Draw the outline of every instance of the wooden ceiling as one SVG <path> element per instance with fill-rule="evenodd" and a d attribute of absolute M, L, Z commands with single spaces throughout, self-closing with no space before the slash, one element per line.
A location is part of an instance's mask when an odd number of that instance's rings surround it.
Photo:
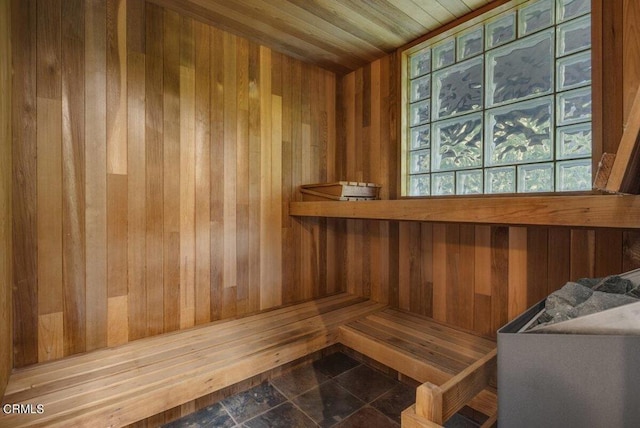
<path fill-rule="evenodd" d="M 340 74 L 350 72 L 383 56 L 425 34 L 492 1 L 488 0 L 149 0 L 155 3 L 199 19 L 217 27 L 254 41 L 295 58 L 312 63 Z"/>

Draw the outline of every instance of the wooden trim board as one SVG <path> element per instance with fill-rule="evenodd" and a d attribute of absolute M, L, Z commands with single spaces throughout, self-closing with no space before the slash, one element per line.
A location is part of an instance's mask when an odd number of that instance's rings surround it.
<path fill-rule="evenodd" d="M 633 195 L 561 195 L 557 196 L 508 196 L 438 198 L 363 201 L 291 202 L 289 213 L 294 216 L 310 216 L 342 218 L 460 223 L 525 225 L 628 228 L 635 229 L 640 228 L 640 197 Z"/>

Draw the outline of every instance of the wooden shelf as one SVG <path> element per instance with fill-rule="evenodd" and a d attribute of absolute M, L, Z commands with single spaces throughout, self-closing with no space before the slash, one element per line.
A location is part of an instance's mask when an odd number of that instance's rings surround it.
<path fill-rule="evenodd" d="M 640 228 L 640 196 L 632 195 L 597 195 L 510 196 L 435 198 L 363 201 L 336 201 L 290 202 L 290 216 L 309 216 L 339 218 L 413 221 L 460 223 L 520 225 L 536 225 L 619 228 Z"/>

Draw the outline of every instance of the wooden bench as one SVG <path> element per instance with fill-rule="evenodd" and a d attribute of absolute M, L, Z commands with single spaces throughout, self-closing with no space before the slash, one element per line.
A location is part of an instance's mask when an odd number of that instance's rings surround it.
<path fill-rule="evenodd" d="M 466 373 L 496 347 L 494 342 L 433 322 L 426 318 L 390 309 L 378 303 L 344 293 L 333 296 L 269 311 L 238 319 L 226 320 L 187 330 L 144 339 L 114 348 L 99 350 L 48 363 L 43 363 L 17 370 L 12 374 L 2 404 L 42 404 L 45 412 L 39 414 L 0 414 L 0 427 L 44 426 L 49 427 L 123 426 L 149 417 L 298 359 L 335 344 L 340 343 L 421 382 L 431 382 L 434 386 L 454 382 L 458 385 L 468 385 Z M 495 394 L 484 391 L 469 404 L 487 415 L 495 412 Z M 426 383 L 418 388 L 417 403 L 413 408 L 426 408 L 421 403 L 421 391 L 431 391 Z M 403 413 L 403 425 L 426 420 L 421 414 L 409 419 Z M 436 414 L 446 415 L 450 414 L 432 406 Z"/>
<path fill-rule="evenodd" d="M 346 294 L 334 296 L 270 311 L 243 318 L 218 322 L 195 328 L 140 340 L 115 348 L 100 350 L 48 363 L 39 364 L 15 371 L 11 376 L 2 404 L 28 403 L 44 405 L 44 412 L 40 414 L 0 414 L 0 427 L 40 426 L 53 427 L 123 426 L 151 416 L 335 344 L 337 340 L 339 326 L 383 308 L 381 304 Z"/>
<path fill-rule="evenodd" d="M 422 383 L 417 389 L 416 404 L 403 413 L 403 427 L 437 427 L 468 403 L 473 408 L 491 417 L 487 425 L 491 425 L 497 409 L 495 390 L 485 388 L 495 374 L 496 350 L 495 342 L 436 322 L 425 317 L 387 308 L 350 322 L 341 327 L 339 342 Z"/>

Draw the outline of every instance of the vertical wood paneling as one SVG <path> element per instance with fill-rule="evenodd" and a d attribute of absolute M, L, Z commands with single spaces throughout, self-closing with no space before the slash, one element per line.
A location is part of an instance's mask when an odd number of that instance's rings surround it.
<path fill-rule="evenodd" d="M 6 89 L 0 99 L 0 260 L 0 396 L 3 396 L 13 364 L 12 327 L 12 284 L 13 280 L 12 269 L 13 250 L 12 245 L 12 190 L 11 186 L 12 158 L 11 149 L 12 135 L 11 122 L 12 92 L 7 89 L 11 87 L 11 2 L 4 1 L 0 3 L 0 86 Z"/>
<path fill-rule="evenodd" d="M 222 315 L 224 275 L 224 221 L 223 217 L 224 211 L 224 76 L 224 64 L 220 59 L 224 56 L 223 39 L 223 32 L 215 29 L 211 28 L 210 56 L 211 60 L 210 65 L 211 92 L 210 96 L 211 108 L 210 176 L 210 209 L 211 229 L 210 233 L 211 255 L 211 319 L 219 319 Z"/>
<path fill-rule="evenodd" d="M 107 153 L 106 130 L 106 1 L 97 1 L 86 4 L 85 15 L 85 89 L 86 99 L 92 101 L 85 104 L 85 213 L 86 288 L 86 304 L 91 310 L 86 311 L 86 351 L 106 346 L 107 340 L 107 172 L 106 157 Z"/>
<path fill-rule="evenodd" d="M 316 221 L 303 225 L 288 217 L 288 200 L 300 197 L 296 187 L 309 180 L 327 179 L 327 147 L 335 142 L 335 79 L 334 75 L 156 5 L 139 0 L 52 1 L 12 3 L 13 68 L 20 75 L 13 80 L 12 161 L 13 193 L 22 197 L 12 202 L 15 285 L 14 363 L 19 366 L 125 342 L 225 317 L 232 317 L 282 304 L 285 281 L 287 303 L 342 290 L 345 281 L 328 285 L 326 221 Z M 301 259 L 309 264 L 301 270 Z"/>
<path fill-rule="evenodd" d="M 146 100 L 145 121 L 145 135 L 146 187 L 145 191 L 146 225 L 145 237 L 146 241 L 145 279 L 146 283 L 146 321 L 145 335 L 159 334 L 164 328 L 164 261 L 165 245 L 174 244 L 172 248 L 177 249 L 175 239 L 165 243 L 163 239 L 164 211 L 163 206 L 164 154 L 164 52 L 163 43 L 164 39 L 163 10 L 146 2 L 145 20 L 146 44 L 145 67 L 145 96 Z M 176 317 L 170 320 L 173 327 L 177 326 Z M 171 291 L 175 290 L 175 286 L 166 288 Z M 175 308 L 176 300 L 170 302 Z M 171 165 L 175 165 L 174 159 Z"/>
<path fill-rule="evenodd" d="M 547 228 L 532 227 L 527 229 L 527 259 L 526 266 L 527 270 L 526 287 L 527 294 L 526 299 L 526 306 L 528 307 L 536 303 L 543 298 L 547 296 L 548 272 L 548 267 L 549 263 L 548 258 L 549 237 Z"/>
<path fill-rule="evenodd" d="M 237 57 L 236 44 L 236 36 L 224 32 L 223 39 L 224 59 L 223 63 L 224 75 L 224 136 L 223 140 L 224 172 L 224 258 L 224 288 L 237 287 L 237 243 L 236 238 L 237 222 L 236 202 L 237 180 L 236 171 L 237 147 L 235 143 L 237 136 L 237 99 L 236 66 Z"/>
<path fill-rule="evenodd" d="M 127 295 L 128 272 L 127 267 L 127 227 L 128 223 L 127 194 L 127 175 L 119 174 L 107 174 L 107 203 L 108 207 L 107 224 L 108 233 L 107 240 L 108 251 L 107 252 L 108 263 L 107 268 L 107 275 L 108 297 L 115 297 Z"/>
<path fill-rule="evenodd" d="M 13 199 L 14 361 L 16 366 L 109 345 L 216 319 L 346 289 L 489 335 L 532 300 L 557 288 L 575 275 L 598 274 L 640 266 L 637 232 L 611 231 L 352 221 L 287 218 L 287 201 L 300 198 L 297 186 L 311 181 L 358 180 L 381 182 L 384 199 L 397 196 L 398 56 L 390 55 L 346 76 L 339 77 L 141 0 L 92 1 L 12 1 L 13 66 L 12 117 L 13 193 L 22 197 Z M 41 153 L 53 153 L 54 163 L 37 160 Z M 39 202 L 60 214 L 48 219 Z M 624 79 L 627 91 L 636 72 L 630 71 Z M 44 227 L 44 221 L 55 222 L 55 228 Z"/>
<path fill-rule="evenodd" d="M 595 230 L 575 229 L 571 231 L 571 241 L 570 278 L 575 279 L 589 277 L 593 277 L 595 274 L 594 270 L 595 260 Z"/>
<path fill-rule="evenodd" d="M 271 175 L 266 172 L 271 170 L 272 154 L 272 146 L 270 142 L 272 136 L 271 89 L 272 82 L 271 69 L 271 53 L 268 49 L 261 47 L 259 52 L 260 60 L 259 86 L 260 90 L 260 114 L 261 134 L 260 139 L 261 145 L 260 149 L 261 159 L 261 198 L 263 202 L 260 207 L 260 259 L 261 263 L 260 282 L 260 308 L 272 306 L 277 300 L 273 280 L 273 270 L 278 268 L 269 263 L 270 247 L 272 243 L 272 231 L 267 226 L 270 222 L 272 213 L 270 209 L 271 199 Z"/>
<path fill-rule="evenodd" d="M 106 82 L 107 88 L 107 172 L 111 174 L 127 174 L 127 168 L 127 55 L 126 51 L 127 37 L 126 9 L 127 5 L 126 0 L 115 0 L 106 2 L 107 36 L 107 48 L 106 52 L 107 70 Z"/>
<path fill-rule="evenodd" d="M 261 270 L 260 255 L 260 229 L 261 181 L 261 151 L 260 94 L 259 88 L 260 74 L 260 46 L 250 42 L 249 47 L 248 70 L 248 148 L 249 152 L 248 163 L 249 184 L 248 197 L 248 217 L 249 261 L 249 276 L 248 280 L 249 306 L 251 311 L 259 310 L 260 304 L 260 274 Z M 283 221 L 283 237 L 285 232 L 286 222 L 284 216 Z"/>
<path fill-rule="evenodd" d="M 63 277 L 64 299 L 64 339 L 65 355 L 81 352 L 85 350 L 86 333 L 85 328 L 85 273 L 86 260 L 85 255 L 85 131 L 84 42 L 84 2 L 80 0 L 62 2 L 62 121 L 62 168 L 63 212 L 62 222 L 63 228 Z"/>
<path fill-rule="evenodd" d="M 146 196 L 146 145 L 141 142 L 146 141 L 145 113 L 146 109 L 145 102 L 146 87 L 145 80 L 145 59 L 142 54 L 134 52 L 128 52 L 128 69 L 127 77 L 128 81 L 127 106 L 128 121 L 127 134 L 128 168 L 127 211 L 128 288 L 129 302 L 128 300 L 129 338 L 133 340 L 146 336 Z M 142 21 L 137 23 L 142 26 Z"/>
<path fill-rule="evenodd" d="M 113 346 L 127 342 L 128 338 L 127 296 L 128 288 L 128 229 L 128 182 L 127 139 L 128 125 L 127 102 L 127 4 L 125 0 L 107 1 L 106 8 L 106 119 L 107 161 L 107 253 L 107 346 Z"/>
<path fill-rule="evenodd" d="M 61 93 L 61 34 L 60 30 L 61 20 L 61 0 L 41 0 L 37 2 L 37 35 L 36 39 L 37 47 L 37 96 L 50 99 L 60 99 Z"/>
<path fill-rule="evenodd" d="M 61 93 L 61 3 L 55 0 L 37 3 L 37 75 L 37 129 L 47 129 L 48 133 L 38 132 L 37 137 L 37 242 L 39 254 L 37 267 L 38 279 L 38 362 L 52 360 L 63 356 L 62 340 L 63 332 L 62 316 L 63 304 L 62 245 L 62 106 Z"/>
<path fill-rule="evenodd" d="M 528 229 L 521 227 L 509 227 L 509 250 L 508 255 L 509 259 L 508 270 L 508 316 L 510 320 L 522 312 L 527 308 L 527 245 Z"/>
<path fill-rule="evenodd" d="M 38 352 L 38 331 L 37 225 L 37 175 L 36 158 L 37 154 L 36 97 L 36 0 L 24 1 L 14 0 L 11 4 L 11 38 L 13 62 L 12 97 L 12 174 L 13 180 L 12 193 L 21 197 L 12 199 L 13 274 L 14 290 L 13 297 L 14 365 L 21 366 L 37 362 Z"/>
<path fill-rule="evenodd" d="M 179 176 L 180 194 L 179 198 L 180 208 L 180 276 L 179 280 L 180 288 L 180 328 L 192 327 L 195 323 L 195 271 L 196 267 L 195 224 L 195 210 L 196 206 L 195 185 L 196 161 L 195 154 L 195 58 L 193 32 L 193 20 L 184 18 L 182 22 L 182 30 L 180 34 L 181 47 L 180 52 L 182 58 L 180 68 L 180 105 L 180 131 Z"/>
<path fill-rule="evenodd" d="M 623 244 L 622 271 L 628 271 L 634 269 L 640 268 L 640 232 L 636 231 L 625 231 L 623 234 Z"/>
<path fill-rule="evenodd" d="M 442 322 L 446 322 L 447 304 L 447 294 L 446 290 L 447 276 L 446 262 L 447 254 L 447 232 L 446 225 L 442 224 L 434 224 L 433 229 L 433 306 L 432 315 L 434 319 Z M 399 242 L 399 246 L 405 246 L 404 240 L 400 237 Z"/>
<path fill-rule="evenodd" d="M 181 101 L 181 38 L 180 25 L 181 17 L 173 11 L 164 10 L 160 24 L 163 28 L 162 55 L 159 59 L 163 66 L 162 121 L 163 125 L 162 134 L 162 226 L 163 266 L 162 287 L 155 287 L 159 284 L 154 284 L 153 289 L 158 291 L 158 296 L 162 295 L 164 311 L 157 311 L 158 322 L 163 319 L 164 331 L 178 330 L 181 322 L 181 293 L 184 287 L 181 283 L 181 263 L 180 254 L 182 241 L 181 228 L 182 182 L 188 179 L 181 177 L 182 154 L 181 149 L 182 110 Z"/>
<path fill-rule="evenodd" d="M 236 203 L 235 207 L 236 217 L 236 228 L 235 232 L 236 248 L 236 267 L 237 297 L 239 306 L 239 313 L 246 313 L 251 311 L 249 295 L 249 274 L 250 270 L 249 261 L 249 179 L 249 101 L 248 97 L 249 83 L 248 77 L 249 67 L 249 42 L 245 39 L 238 39 L 236 45 L 236 61 L 235 65 L 236 83 L 236 105 L 237 109 L 236 128 L 236 173 Z"/>
<path fill-rule="evenodd" d="M 209 59 L 210 47 L 210 32 L 207 26 L 198 22 L 194 22 L 195 54 L 195 130 L 195 252 L 195 320 L 196 324 L 204 323 L 210 320 L 210 306 L 211 302 L 210 287 L 210 253 L 211 249 L 210 234 L 210 112 L 210 63 Z"/>
<path fill-rule="evenodd" d="M 39 315 L 38 330 L 38 362 L 43 362 L 58 359 L 64 357 L 63 332 L 63 312 L 47 313 Z"/>
<path fill-rule="evenodd" d="M 619 230 L 600 229 L 595 231 L 594 266 L 594 276 L 598 277 L 602 277 L 623 272 L 623 245 L 623 232 Z"/>
<path fill-rule="evenodd" d="M 510 240 L 508 227 L 492 227 L 491 246 L 492 253 L 491 260 L 491 282 L 492 286 L 491 295 L 491 331 L 493 334 L 503 325 L 508 321 L 508 311 L 509 297 L 508 292 L 509 270 L 509 246 Z"/>
<path fill-rule="evenodd" d="M 62 275 L 62 147 L 61 122 L 61 102 L 58 100 L 38 97 L 37 120 L 37 126 L 41 129 L 47 129 L 48 133 L 39 132 L 37 140 L 37 204 L 38 208 L 37 229 L 39 258 L 38 259 L 38 309 L 39 315 L 43 315 L 61 312 L 63 308 Z"/>

